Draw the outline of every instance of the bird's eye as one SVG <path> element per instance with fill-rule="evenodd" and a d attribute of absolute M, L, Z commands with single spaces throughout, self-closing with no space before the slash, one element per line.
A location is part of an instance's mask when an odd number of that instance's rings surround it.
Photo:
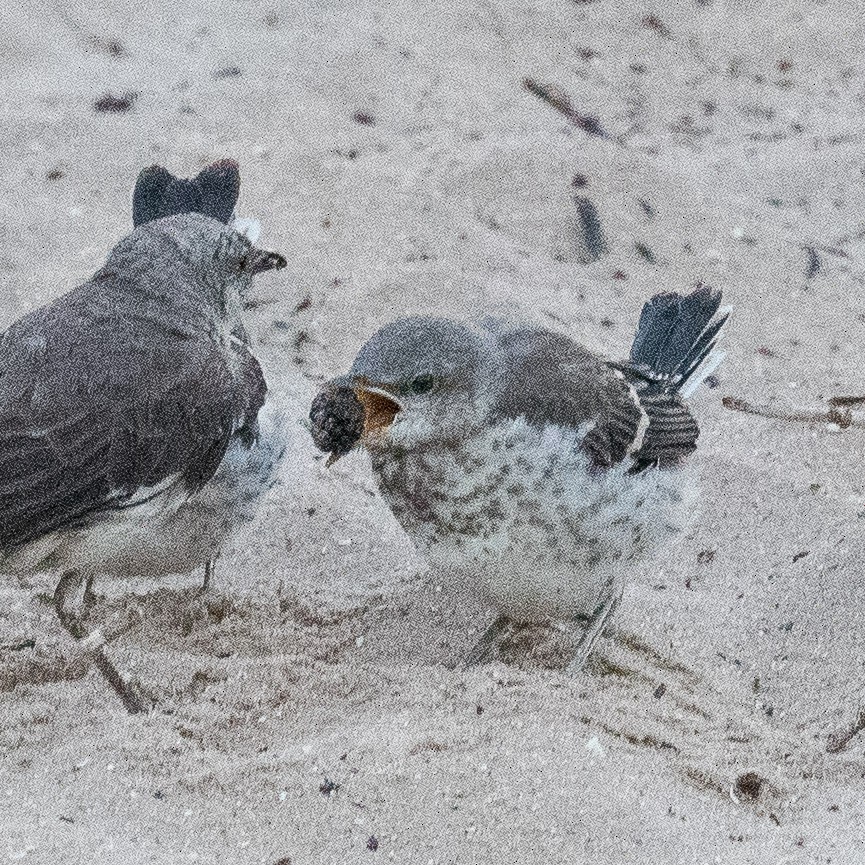
<path fill-rule="evenodd" d="M 435 381 L 432 375 L 424 374 L 416 377 L 411 381 L 410 386 L 411 392 L 417 395 L 423 395 L 429 393 L 434 389 Z"/>

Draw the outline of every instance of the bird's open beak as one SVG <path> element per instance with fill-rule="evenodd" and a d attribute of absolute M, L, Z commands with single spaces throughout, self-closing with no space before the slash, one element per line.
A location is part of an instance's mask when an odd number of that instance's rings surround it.
<path fill-rule="evenodd" d="M 403 408 L 394 393 L 385 387 L 375 386 L 363 382 L 355 384 L 354 389 L 357 397 L 364 407 L 364 427 L 362 437 L 363 441 L 380 440 L 385 437 L 397 414 Z"/>
<path fill-rule="evenodd" d="M 287 265 L 287 261 L 284 256 L 278 253 L 253 247 L 248 256 L 246 262 L 246 267 L 253 275 L 274 269 L 282 269 Z"/>

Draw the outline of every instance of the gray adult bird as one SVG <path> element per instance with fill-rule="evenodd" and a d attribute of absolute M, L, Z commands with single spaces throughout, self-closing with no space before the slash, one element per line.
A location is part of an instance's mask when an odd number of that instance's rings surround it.
<path fill-rule="evenodd" d="M 382 327 L 360 350 L 349 373 L 325 385 L 310 414 L 317 444 L 337 457 L 359 440 L 368 450 L 379 489 L 405 531 L 442 576 L 472 586 L 496 607 L 500 614 L 469 654 L 467 663 L 481 662 L 512 623 L 575 619 L 584 626 L 570 670 L 581 669 L 621 600 L 627 566 L 672 542 L 691 523 L 697 483 L 686 461 L 695 448 L 699 429 L 684 399 L 720 361 L 722 354 L 713 350 L 728 313 L 718 315 L 721 293 L 703 287 L 684 297 L 674 293 L 657 294 L 644 307 L 628 361 L 610 363 L 562 335 L 536 327 L 512 327 L 489 321 L 477 326 L 429 316 L 402 319 Z"/>
<path fill-rule="evenodd" d="M 198 515 L 195 522 L 208 526 L 214 552 L 204 565 L 203 593 L 210 590 L 221 540 L 227 540 L 241 524 L 251 519 L 261 492 L 271 485 L 277 465 L 284 451 L 283 419 L 280 412 L 268 401 L 257 419 L 258 426 L 255 447 L 249 447 L 243 435 L 233 439 L 209 489 L 209 499 L 198 506 L 209 516 Z M 132 212 L 134 227 L 168 216 L 192 212 L 210 216 L 245 233 L 254 243 L 257 238 L 256 220 L 234 220 L 235 210 L 240 191 L 239 165 L 232 159 L 221 159 L 205 167 L 193 178 L 178 178 L 161 165 L 154 165 L 140 171 L 133 193 Z M 183 513 L 193 514 L 193 506 L 189 504 Z"/>
<path fill-rule="evenodd" d="M 86 634 L 81 619 L 81 591 L 94 576 L 151 577 L 190 571 L 214 558 L 229 531 L 243 519 L 279 453 L 279 444 L 259 437 L 258 419 L 267 387 L 241 319 L 242 305 L 256 274 L 286 265 L 283 256 L 254 247 L 248 238 L 209 215 L 184 213 L 144 222 L 114 247 L 103 267 L 78 288 L 16 321 L 0 338 L 0 572 L 21 575 L 53 570 L 62 573 L 53 600 L 62 625 L 91 650 L 96 664 L 131 712 L 149 707 L 139 690 L 124 681 L 107 657 L 99 633 Z"/>

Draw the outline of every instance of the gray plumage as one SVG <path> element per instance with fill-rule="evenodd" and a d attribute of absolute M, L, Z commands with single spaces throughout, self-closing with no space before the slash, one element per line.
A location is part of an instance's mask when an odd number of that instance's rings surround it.
<path fill-rule="evenodd" d="M 372 381 L 392 384 L 405 389 L 418 375 L 430 375 L 450 385 L 472 384 L 484 357 L 484 342 L 466 326 L 446 319 L 419 316 L 396 320 L 373 335 L 361 349 L 353 364 L 351 373 L 356 376 L 361 375 Z"/>
<path fill-rule="evenodd" d="M 530 424 L 541 427 L 550 424 L 577 429 L 586 424 L 592 424 L 582 444 L 596 465 L 608 467 L 621 463 L 628 455 L 640 430 L 643 414 L 627 382 L 602 360 L 563 335 L 539 329 L 518 329 L 501 335 L 498 342 L 503 370 L 500 392 L 493 403 L 492 418 L 502 417 L 513 420 L 523 416 Z"/>
<path fill-rule="evenodd" d="M 261 369 L 250 351 L 239 321 L 226 328 L 232 295 L 246 291 L 253 275 L 241 270 L 253 247 L 246 239 L 203 216 L 184 215 L 146 226 L 119 243 L 93 278 L 57 301 L 20 319 L 0 339 L 0 547 L 7 551 L 57 528 L 97 515 L 100 511 L 125 508 L 142 488 L 151 488 L 176 475 L 189 493 L 199 489 L 213 476 L 234 433 L 251 432 L 266 389 Z"/>
<path fill-rule="evenodd" d="M 0 569 L 19 574 L 58 569 L 63 573 L 54 601 L 63 624 L 76 636 L 85 636 L 70 604 L 79 588 L 95 576 L 154 576 L 193 569 L 212 560 L 228 533 L 251 514 L 251 500 L 267 488 L 282 451 L 272 415 L 267 417 L 268 437 L 261 440 L 259 418 L 267 386 L 240 317 L 254 274 L 286 265 L 282 256 L 256 248 L 247 238 L 207 215 L 186 213 L 146 222 L 117 244 L 98 273 L 76 289 L 15 322 L 0 338 Z M 96 662 L 131 711 L 144 708 L 99 649 Z"/>

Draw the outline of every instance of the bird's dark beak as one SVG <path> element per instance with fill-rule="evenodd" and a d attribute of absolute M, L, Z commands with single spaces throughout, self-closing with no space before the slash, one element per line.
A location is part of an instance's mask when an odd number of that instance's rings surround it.
<path fill-rule="evenodd" d="M 287 261 L 285 257 L 278 253 L 253 247 L 247 256 L 245 265 L 246 269 L 254 275 L 273 269 L 282 269 L 287 265 Z"/>
<path fill-rule="evenodd" d="M 364 427 L 362 437 L 363 441 L 380 440 L 385 437 L 397 414 L 402 408 L 401 404 L 392 390 L 384 386 L 375 386 L 365 382 L 359 382 L 354 385 L 355 394 L 364 407 Z"/>

